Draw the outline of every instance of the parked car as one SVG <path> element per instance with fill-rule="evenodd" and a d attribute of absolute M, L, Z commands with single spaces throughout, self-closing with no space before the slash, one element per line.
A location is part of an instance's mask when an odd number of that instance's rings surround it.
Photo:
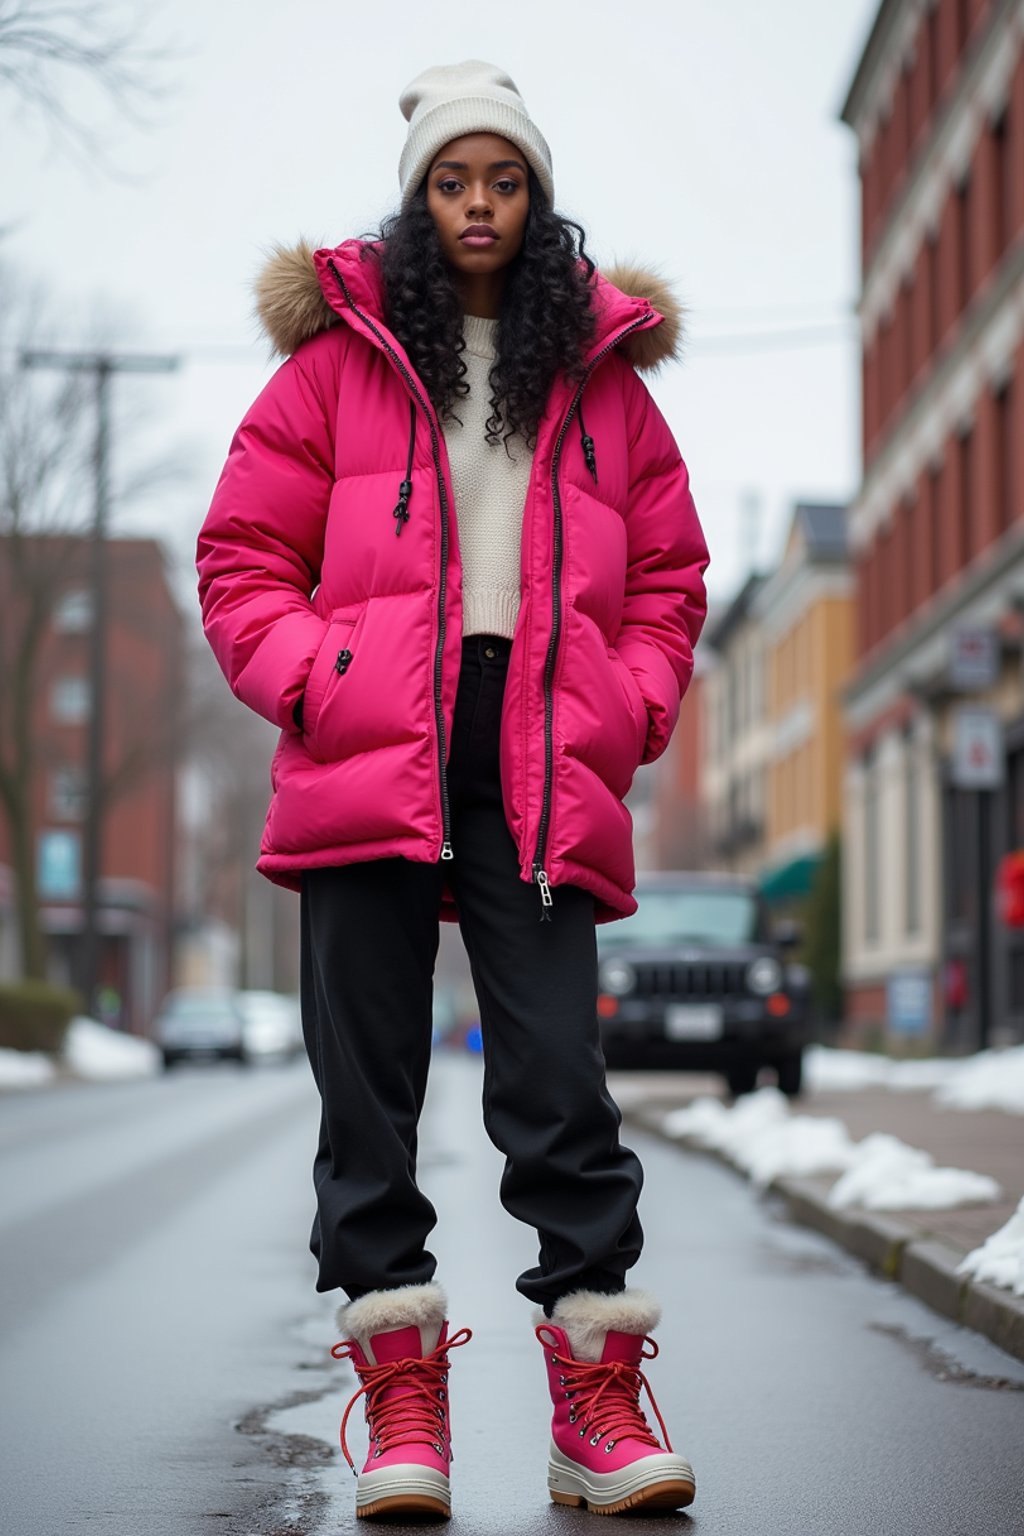
<path fill-rule="evenodd" d="M 235 996 L 244 1018 L 243 1038 L 245 1051 L 249 1059 L 289 1059 L 302 1052 L 304 1048 L 299 1000 L 295 997 L 269 990 L 241 990 Z"/>
<path fill-rule="evenodd" d="M 245 1063 L 249 1060 L 245 1043 L 245 1018 L 236 993 L 229 989 L 195 988 L 178 988 L 167 994 L 154 1023 L 153 1038 L 161 1051 L 166 1069 L 187 1058 L 223 1058 Z"/>
<path fill-rule="evenodd" d="M 640 909 L 630 917 L 597 927 L 599 966 L 599 1021 L 606 1060 L 609 1068 L 668 1068 L 722 1072 L 734 1097 L 753 1090 L 761 1066 L 774 1068 L 781 1091 L 792 1097 L 801 1091 L 803 1050 L 810 1032 L 809 976 L 805 968 L 791 963 L 786 955 L 800 939 L 796 924 L 773 926 L 754 881 L 740 876 L 698 872 L 658 872 L 640 876 L 635 890 Z"/>

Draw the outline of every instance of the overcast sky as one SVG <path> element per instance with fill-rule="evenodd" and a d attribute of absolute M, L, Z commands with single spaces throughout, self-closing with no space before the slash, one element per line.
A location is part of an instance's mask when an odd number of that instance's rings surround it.
<path fill-rule="evenodd" d="M 104 132 L 111 171 L 92 169 L 53 143 L 40 122 L 0 95 L 5 257 L 52 288 L 69 346 L 103 313 L 123 346 L 178 352 L 184 367 L 169 379 L 120 380 L 121 406 L 133 391 L 150 414 L 149 441 L 174 450 L 183 475 L 173 489 L 120 517 L 121 530 L 153 532 L 171 543 L 189 600 L 194 542 L 234 427 L 272 369 L 251 316 L 250 284 L 268 246 L 303 236 L 329 245 L 373 227 L 397 199 L 397 164 L 406 128 L 396 102 L 403 86 L 427 65 L 477 56 L 509 71 L 553 151 L 557 205 L 584 224 L 599 265 L 627 257 L 654 264 L 670 277 L 688 311 L 686 357 L 651 385 L 680 444 L 712 553 L 709 587 L 713 600 L 727 599 L 755 559 L 763 567 L 777 557 L 794 499 L 849 499 L 859 474 L 859 390 L 854 307 L 857 291 L 856 145 L 837 116 L 879 0 L 690 0 L 636 5 L 520 0 L 514 5 L 377 3 L 149 1 L 149 38 L 174 43 L 179 57 L 163 72 L 169 90 L 147 131 L 116 123 L 79 83 L 67 94 Z"/>

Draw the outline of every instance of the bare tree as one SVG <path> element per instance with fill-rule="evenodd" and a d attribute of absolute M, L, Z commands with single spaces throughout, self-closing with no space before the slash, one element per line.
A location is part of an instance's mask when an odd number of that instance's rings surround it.
<path fill-rule="evenodd" d="M 40 375 L 18 367 L 20 348 L 42 339 L 46 310 L 39 291 L 20 284 L 10 269 L 0 269 L 0 562 L 0 814 L 7 828 L 24 974 L 36 978 L 45 974 L 45 949 L 40 924 L 35 848 L 40 771 L 64 766 L 41 696 L 57 607 L 70 592 L 90 590 L 94 401 L 86 376 L 74 374 Z M 112 735 L 100 797 L 104 811 L 156 767 L 175 759 L 180 718 L 164 699 L 130 698 L 122 685 L 116 733 Z M 132 633 L 162 645 L 170 638 L 152 635 L 155 620 L 140 601 L 134 609 L 129 594 L 117 617 Z M 167 479 L 166 462 L 160 462 L 149 481 L 137 466 L 134 486 L 146 489 Z"/>
<path fill-rule="evenodd" d="M 50 3 L 46 0 L 0 0 L 0 88 L 5 87 L 41 118 L 73 152 L 84 153 L 88 160 L 103 159 L 101 137 L 90 123 L 92 104 L 87 100 L 72 104 L 80 82 L 113 107 L 120 122 L 126 118 L 139 127 L 148 125 L 147 110 L 168 92 L 161 78 L 171 53 L 169 47 L 144 44 L 145 20 L 139 21 L 139 7 L 96 0 L 89 3 Z"/>

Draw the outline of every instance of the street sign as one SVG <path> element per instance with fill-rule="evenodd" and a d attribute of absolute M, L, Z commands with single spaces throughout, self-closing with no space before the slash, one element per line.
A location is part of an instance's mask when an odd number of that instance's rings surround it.
<path fill-rule="evenodd" d="M 984 691 L 994 686 L 998 679 L 999 661 L 999 646 L 998 637 L 993 627 L 965 626 L 954 627 L 950 637 L 949 680 L 953 689 L 962 692 L 975 692 Z"/>
<path fill-rule="evenodd" d="M 887 1023 L 891 1031 L 906 1035 L 920 1035 L 928 1032 L 932 1026 L 932 990 L 929 972 L 921 970 L 908 970 L 891 974 L 887 980 L 886 999 Z"/>
<path fill-rule="evenodd" d="M 54 830 L 40 832 L 37 847 L 38 864 L 37 879 L 39 896 L 45 900 L 59 900 L 78 899 L 81 894 L 81 837 L 79 832 L 70 830 Z"/>
<path fill-rule="evenodd" d="M 994 709 L 978 706 L 965 706 L 955 708 L 953 715 L 953 750 L 951 764 L 951 782 L 955 788 L 973 790 L 997 789 L 1003 784 L 1005 768 L 1002 720 Z"/>

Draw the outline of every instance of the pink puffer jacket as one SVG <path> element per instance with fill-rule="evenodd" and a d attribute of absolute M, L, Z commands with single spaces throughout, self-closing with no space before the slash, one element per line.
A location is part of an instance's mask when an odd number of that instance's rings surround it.
<path fill-rule="evenodd" d="M 199 592 L 206 634 L 236 696 L 282 729 L 271 767 L 272 797 L 257 868 L 273 881 L 298 889 L 301 869 L 395 856 L 430 862 L 459 856 L 452 842 L 446 767 L 461 658 L 461 569 L 451 477 L 439 421 L 407 355 L 385 324 L 379 267 L 352 239 L 335 249 L 279 251 L 259 281 L 261 315 L 279 351 L 290 354 L 260 394 L 236 433 L 198 541 Z M 568 882 L 592 891 L 599 924 L 636 912 L 632 822 L 623 800 L 638 766 L 658 758 L 673 732 L 706 610 L 703 574 L 709 559 L 678 447 L 634 367 L 654 366 L 673 351 L 680 321 L 668 297 L 651 304 L 652 279 L 596 278 L 597 335 L 582 390 L 556 381 L 540 426 L 522 525 L 521 604 L 511 649 L 501 724 L 500 767 L 507 821 L 518 850 L 521 879 L 538 884 L 538 916 L 558 915 L 551 889 Z M 450 882 L 446 880 L 439 916 L 458 920 Z"/>

